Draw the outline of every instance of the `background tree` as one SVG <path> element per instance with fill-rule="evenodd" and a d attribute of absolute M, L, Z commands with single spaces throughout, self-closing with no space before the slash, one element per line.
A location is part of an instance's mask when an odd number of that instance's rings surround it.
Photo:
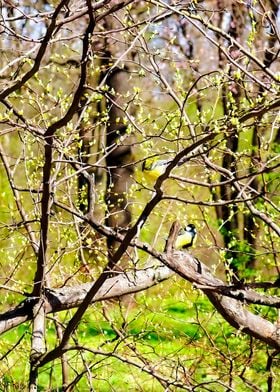
<path fill-rule="evenodd" d="M 119 1 L 102 0 L 98 2 L 62 0 L 58 2 L 2 3 L 1 35 L 0 147 L 1 167 L 1 304 L 0 330 L 2 334 L 0 371 L 2 389 L 54 390 L 175 390 L 276 390 L 279 355 L 279 233 L 279 33 L 278 29 L 279 3 L 274 1 L 188 1 L 179 3 Z M 189 252 L 173 250 L 173 245 L 180 227 L 192 222 L 199 232 L 197 244 Z M 150 158 L 169 160 L 165 172 L 157 179 L 146 178 L 141 169 L 143 161 Z M 137 293 L 133 307 L 118 299 L 131 293 Z"/>

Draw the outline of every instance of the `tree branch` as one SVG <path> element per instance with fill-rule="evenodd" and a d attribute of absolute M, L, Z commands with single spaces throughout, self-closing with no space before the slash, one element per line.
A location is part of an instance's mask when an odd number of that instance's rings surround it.
<path fill-rule="evenodd" d="M 93 298 L 91 303 L 123 296 L 145 290 L 169 278 L 173 273 L 167 266 L 158 266 L 156 267 L 150 267 L 139 271 L 123 273 L 112 278 L 108 278 L 102 287 Z M 57 289 L 46 289 L 45 294 L 45 302 L 44 307 L 46 313 L 53 313 L 78 307 L 84 300 L 86 295 L 92 287 L 92 283 L 86 283 L 81 285 L 73 287 L 65 287 Z M 30 297 L 14 308 L 0 315 L 0 334 L 5 332 L 33 318 L 33 314 L 32 310 L 36 303 L 36 298 Z"/>
<path fill-rule="evenodd" d="M 207 296 L 220 314 L 235 328 L 243 332 L 264 342 L 277 349 L 280 349 L 280 332 L 277 326 L 259 316 L 252 313 L 245 308 L 241 301 L 237 300 L 215 292 L 211 289 L 205 288 L 202 290 Z M 166 265 L 185 279 L 202 287 L 207 286 L 215 287 L 224 286 L 224 282 L 212 275 L 207 267 L 197 259 L 186 252 L 175 252 L 172 256 L 166 257 L 162 260 Z"/>
<path fill-rule="evenodd" d="M 45 161 L 43 169 L 43 188 L 41 206 L 42 204 L 41 223 L 41 231 L 40 245 L 38 255 L 37 269 L 35 274 L 34 281 L 33 296 L 39 296 L 44 283 L 44 279 L 47 245 L 47 238 L 49 222 L 50 208 L 50 201 L 52 189 L 51 178 L 52 159 L 53 137 L 56 131 L 67 124 L 72 118 L 79 108 L 79 105 L 84 91 L 87 73 L 88 51 L 89 53 L 90 41 L 91 35 L 94 29 L 95 25 L 92 8 L 89 6 L 89 23 L 85 32 L 83 43 L 83 50 L 81 58 L 81 70 L 78 87 L 75 92 L 71 105 L 65 115 L 59 120 L 49 126 L 45 133 Z"/>
<path fill-rule="evenodd" d="M 15 186 L 12 172 L 11 172 L 9 164 L 5 155 L 5 153 L 2 147 L 2 145 L 0 145 L 0 158 L 2 161 L 11 189 L 13 193 L 15 202 L 17 207 L 17 209 L 22 219 L 22 223 L 27 233 L 29 240 L 29 242 L 36 256 L 38 252 L 38 244 L 30 223 L 28 221 L 27 216 L 24 210 L 21 199 L 20 195 Z"/>
<path fill-rule="evenodd" d="M 52 35 L 56 27 L 56 20 L 61 10 L 70 0 L 62 0 L 58 6 L 53 14 L 50 25 L 47 29 L 46 33 L 35 59 L 33 67 L 18 81 L 11 86 L 7 88 L 0 93 L 0 102 L 4 99 L 10 94 L 15 91 L 19 89 L 34 75 L 38 72 L 43 57 L 45 53 Z"/>

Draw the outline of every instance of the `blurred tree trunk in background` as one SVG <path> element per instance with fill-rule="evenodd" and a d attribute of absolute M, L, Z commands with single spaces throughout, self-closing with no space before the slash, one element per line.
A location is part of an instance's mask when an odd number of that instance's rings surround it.
<path fill-rule="evenodd" d="M 226 249 L 225 258 L 227 263 L 226 268 L 228 274 L 228 278 L 235 280 L 238 278 L 237 252 L 236 244 L 239 244 L 243 236 L 243 224 L 240 220 L 237 205 L 233 203 L 232 205 L 226 205 L 216 207 L 217 216 L 220 223 L 220 231 L 223 237 L 224 245 Z M 220 0 L 216 2 L 220 11 L 218 14 L 218 27 L 224 30 L 237 41 L 242 41 L 242 36 L 244 32 L 245 20 L 246 14 L 243 6 L 234 2 Z M 239 104 L 241 97 L 241 89 L 238 81 L 234 75 L 234 69 L 219 47 L 219 65 L 220 69 L 226 71 L 225 76 L 229 82 L 222 85 L 222 99 L 224 115 L 234 117 L 239 109 Z M 227 137 L 225 149 L 222 156 L 222 166 L 227 172 L 238 173 L 238 161 L 237 154 L 240 137 L 240 131 L 233 125 Z M 220 197 L 226 200 L 235 200 L 238 193 L 231 183 L 226 183 L 220 186 Z M 229 54 L 234 60 L 238 60 L 241 55 L 237 47 L 232 44 L 229 50 Z M 221 45 L 225 46 L 225 41 L 218 33 L 217 38 Z M 220 175 L 220 182 L 226 182 L 228 176 Z M 227 12 L 222 12 L 225 8 L 227 2 Z"/>
<path fill-rule="evenodd" d="M 129 69 L 125 66 L 121 67 L 113 65 L 117 55 L 110 38 L 95 40 L 94 49 L 98 48 L 100 58 L 96 62 L 96 66 L 101 70 L 98 80 L 91 78 L 90 85 L 99 85 L 103 91 L 103 99 L 94 104 L 91 113 L 93 127 L 80 126 L 80 140 L 79 159 L 84 165 L 99 161 L 99 165 L 88 170 L 88 174 L 93 174 L 96 187 L 99 183 L 105 182 L 105 201 L 107 208 L 105 215 L 105 221 L 108 226 L 117 229 L 120 233 L 129 228 L 131 221 L 131 216 L 128 193 L 132 182 L 133 169 L 133 147 L 134 136 L 129 134 L 128 125 L 129 123 L 126 118 L 126 111 L 133 112 L 129 106 L 127 94 L 131 89 L 129 80 L 130 76 Z M 81 173 L 78 182 L 78 190 L 80 197 L 80 209 L 83 213 L 87 213 L 90 199 L 90 185 L 87 178 Z M 118 244 L 113 238 L 107 237 L 107 245 L 109 256 L 115 251 Z M 103 28 L 114 29 L 114 19 L 107 17 L 104 21 Z M 87 232 L 83 237 L 85 241 L 85 247 L 87 247 L 88 236 L 93 235 Z M 103 156 L 99 154 L 103 149 Z M 82 225 L 82 231 L 86 228 Z M 105 112 L 106 116 L 102 118 Z"/>
<path fill-rule="evenodd" d="M 117 58 L 117 51 L 120 47 L 115 46 L 111 38 L 100 38 L 96 44 L 99 50 L 100 58 L 96 65 L 101 69 L 98 83 L 103 91 L 104 99 L 97 102 L 95 106 L 97 116 L 92 113 L 93 129 L 81 126 L 80 131 L 80 143 L 79 158 L 83 164 L 90 163 L 90 158 L 94 147 L 93 139 L 98 147 L 100 152 L 103 143 L 104 156 L 96 155 L 96 161 L 101 158 L 103 169 L 93 168 L 87 172 L 95 174 L 95 184 L 105 179 L 105 200 L 107 208 L 105 215 L 105 221 L 107 225 L 121 232 L 129 228 L 131 221 L 131 214 L 128 195 L 134 170 L 133 165 L 133 152 L 132 148 L 134 137 L 129 134 L 126 111 L 133 112 L 129 105 L 127 95 L 131 89 L 130 82 L 130 71 L 126 65 L 114 66 L 114 62 Z M 79 177 L 78 187 L 80 196 L 80 208 L 83 213 L 88 212 L 90 184 L 82 173 Z M 113 238 L 107 237 L 107 245 L 109 256 L 115 251 L 118 244 Z M 103 27 L 112 30 L 117 27 L 115 19 L 108 17 L 104 21 Z M 105 120 L 101 120 L 104 113 L 107 113 Z"/>
<path fill-rule="evenodd" d="M 238 280 L 239 275 L 243 276 L 246 269 L 246 275 L 250 276 L 256 262 L 255 255 L 259 231 L 258 221 L 247 208 L 242 213 L 238 212 L 237 204 L 217 206 L 216 213 L 220 223 L 220 229 L 226 250 L 225 255 L 228 265 L 229 279 Z M 217 6 L 220 11 L 217 16 L 217 23 L 219 28 L 225 31 L 238 42 L 243 43 L 247 35 L 249 44 L 256 40 L 262 48 L 265 47 L 263 62 L 267 68 L 277 59 L 277 45 L 276 20 L 279 9 L 279 4 L 276 0 L 266 2 L 267 9 L 262 5 L 264 11 L 271 15 L 267 28 L 267 34 L 261 29 L 256 30 L 256 26 L 264 22 L 253 12 L 247 12 L 246 6 L 233 1 L 217 0 Z M 243 142 L 244 130 L 240 132 L 238 128 L 233 125 L 227 138 L 226 148 L 223 154 L 222 163 L 223 168 L 233 173 L 252 173 L 257 168 L 261 169 L 262 158 L 260 154 L 260 138 L 262 134 L 262 123 L 256 121 L 253 128 L 251 145 L 250 160 L 247 168 L 240 167 L 237 154 Z M 222 89 L 222 100 L 224 114 L 234 118 L 236 112 L 240 111 L 240 99 L 246 94 L 243 88 L 240 76 L 233 72 L 234 68 L 229 62 L 220 47 L 218 53 L 220 70 L 227 70 L 229 83 L 224 83 Z M 229 183 L 220 186 L 219 197 L 234 201 L 239 192 Z M 266 190 L 259 178 L 253 177 L 250 185 L 258 195 L 261 191 L 265 196 Z M 229 48 L 231 58 L 236 61 L 241 60 L 242 53 L 232 44 Z M 257 96 L 265 98 L 263 86 L 258 86 Z M 224 38 L 217 33 L 217 39 L 221 45 L 225 44 Z M 226 181 L 227 176 L 220 175 L 221 182 Z M 261 80 L 266 81 L 265 74 Z M 251 28 L 251 33 L 245 30 Z M 226 7 L 227 11 L 223 12 Z"/>
<path fill-rule="evenodd" d="M 266 27 L 266 35 L 263 31 L 259 31 L 257 37 L 257 48 L 261 49 L 265 48 L 262 61 L 268 69 L 277 58 L 277 40 L 278 42 L 277 33 L 277 17 L 279 10 L 279 1 L 275 0 L 270 0 L 265 3 L 266 7 L 270 7 L 266 11 L 270 18 L 270 22 Z M 256 264 L 255 252 L 258 244 L 259 225 L 254 216 L 248 211 L 244 213 L 244 240 L 247 245 L 248 243 L 248 257 L 246 261 L 246 267 L 251 268 L 249 269 L 255 268 Z M 261 121 L 256 121 L 253 128 L 252 143 L 249 171 L 251 173 L 257 168 L 261 169 L 262 162 L 261 149 L 261 143 L 260 139 L 265 130 L 267 124 L 261 125 Z M 266 186 L 264 181 L 254 176 L 251 183 L 251 187 L 256 191 L 256 194 L 261 193 L 264 195 L 269 191 Z M 257 94 L 261 97 L 263 94 L 263 102 L 265 98 L 264 94 L 265 90 L 259 85 Z M 257 22 L 251 14 L 251 24 L 256 23 L 262 23 L 259 21 Z M 266 76 L 262 77 L 263 82 L 266 82 Z M 265 11 L 264 6 L 263 9 Z"/>
<path fill-rule="evenodd" d="M 124 112 L 118 106 L 124 107 L 124 97 L 128 91 L 129 81 L 129 73 L 127 69 L 123 69 L 116 67 L 108 74 L 107 81 L 110 99 L 107 99 L 107 107 L 109 119 L 107 126 L 106 137 L 106 147 L 108 152 L 106 156 L 107 173 L 106 190 L 106 194 L 105 198 L 108 210 L 106 222 L 108 226 L 121 231 L 129 228 L 131 221 L 131 214 L 129 206 L 128 194 L 132 181 L 133 167 L 131 164 L 133 161 L 133 153 L 132 148 L 133 136 L 128 136 L 127 122 L 124 121 Z M 115 243 L 114 239 L 108 238 L 108 250 L 113 251 Z"/>
<path fill-rule="evenodd" d="M 104 43 L 102 65 L 102 76 L 108 91 L 105 95 L 106 99 L 106 111 L 108 115 L 108 120 L 106 124 L 106 178 L 105 201 L 107 208 L 105 221 L 108 226 L 117 230 L 121 233 L 129 228 L 131 221 L 131 212 L 129 204 L 129 190 L 132 183 L 132 176 L 134 171 L 133 160 L 133 143 L 134 139 L 133 135 L 129 133 L 127 117 L 127 113 L 133 114 L 130 105 L 129 98 L 131 92 L 130 75 L 130 70 L 127 65 L 128 60 L 126 55 L 119 64 L 115 65 L 121 51 L 125 46 L 125 42 L 120 42 L 118 46 L 116 38 L 107 37 L 103 42 Z M 107 30 L 116 30 L 121 27 L 121 23 L 115 18 L 110 16 L 104 19 L 104 28 Z M 119 244 L 111 237 L 107 237 L 107 244 L 109 257 L 113 254 Z"/>

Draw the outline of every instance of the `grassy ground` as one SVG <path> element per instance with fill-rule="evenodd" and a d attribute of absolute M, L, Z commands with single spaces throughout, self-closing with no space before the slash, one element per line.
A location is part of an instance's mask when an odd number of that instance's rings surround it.
<path fill-rule="evenodd" d="M 173 278 L 171 282 L 166 282 L 136 297 L 133 306 L 128 307 L 115 302 L 104 304 L 98 304 L 89 309 L 71 342 L 71 346 L 78 344 L 85 349 L 69 351 L 67 357 L 69 364 L 69 381 L 73 381 L 79 373 L 85 372 L 76 387 L 76 391 L 161 391 L 165 390 L 160 382 L 151 377 L 144 369 L 151 369 L 166 379 L 176 379 L 185 385 L 192 384 L 202 384 L 195 390 L 228 391 L 226 385 L 230 384 L 234 391 L 255 391 L 258 387 L 262 391 L 266 390 L 267 376 L 266 365 L 267 355 L 265 347 L 256 342 L 251 342 L 244 334 L 233 329 L 216 313 L 207 299 L 201 293 L 191 290 L 190 286 L 178 278 Z M 0 363 L 0 391 L 17 391 L 26 389 L 29 367 L 28 363 L 30 332 L 28 325 L 22 325 L 16 329 L 6 333 L 0 342 L 1 356 L 9 349 L 11 350 Z M 40 370 L 38 391 L 59 391 L 62 383 L 60 362 L 56 361 Z M 48 320 L 47 343 L 49 350 L 56 344 L 56 334 L 53 321 Z M 58 318 L 63 323 L 74 311 L 61 313 Z M 168 390 L 180 391 L 179 386 L 170 386 Z M 274 392 L 279 391 L 279 387 L 275 385 Z M 273 370 L 276 378 L 277 368 Z M 139 364 L 138 368 L 131 363 Z M 250 386 L 251 382 L 255 387 Z"/>

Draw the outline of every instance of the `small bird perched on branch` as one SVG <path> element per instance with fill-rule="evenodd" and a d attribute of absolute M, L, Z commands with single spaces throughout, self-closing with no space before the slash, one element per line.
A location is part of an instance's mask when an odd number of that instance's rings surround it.
<path fill-rule="evenodd" d="M 142 171 L 143 173 L 148 175 L 151 179 L 156 179 L 165 172 L 166 168 L 172 161 L 172 159 L 161 160 L 156 157 L 151 157 L 153 158 L 148 158 L 143 161 L 142 166 Z M 179 167 L 188 161 L 189 161 L 189 157 L 183 157 L 176 165 L 176 167 Z"/>
<path fill-rule="evenodd" d="M 165 170 L 167 166 L 171 161 L 172 160 L 159 160 L 156 158 L 148 158 L 143 162 L 142 167 L 142 171 L 150 177 L 154 179 L 156 179 L 165 172 Z"/>
<path fill-rule="evenodd" d="M 184 228 L 183 228 L 179 231 L 178 236 L 175 242 L 175 248 L 179 250 L 181 249 L 185 249 L 192 246 L 195 242 L 197 238 L 197 232 L 194 224 L 189 224 Z"/>

